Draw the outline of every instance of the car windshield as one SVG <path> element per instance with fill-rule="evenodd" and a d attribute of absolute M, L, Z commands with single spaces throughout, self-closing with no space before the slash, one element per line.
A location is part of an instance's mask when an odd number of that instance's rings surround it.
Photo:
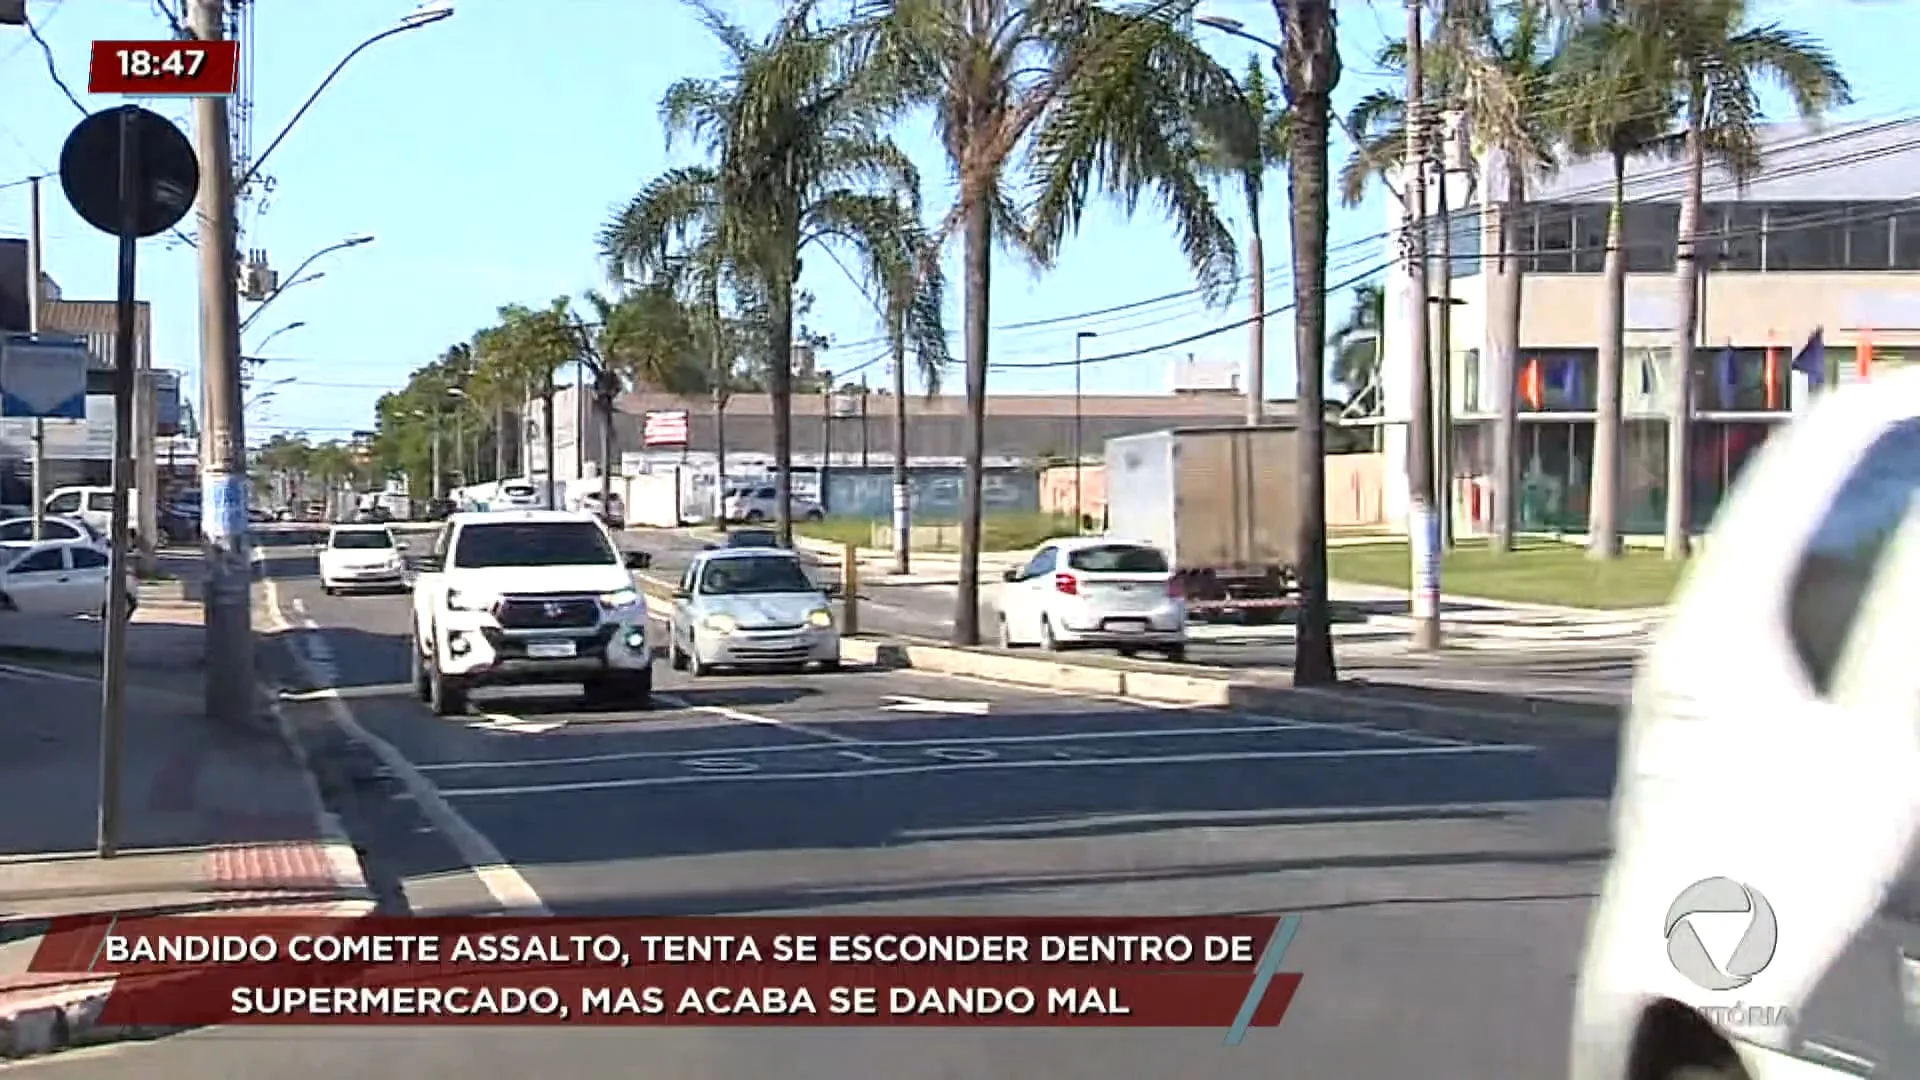
<path fill-rule="evenodd" d="M 701 580 L 701 592 L 710 595 L 732 595 L 818 592 L 817 588 L 807 576 L 796 559 L 784 556 L 716 559 L 708 563 Z"/>
<path fill-rule="evenodd" d="M 383 530 L 354 530 L 335 532 L 329 545 L 335 549 L 362 550 L 388 549 L 393 546 L 392 539 L 388 533 Z"/>
<path fill-rule="evenodd" d="M 777 534 L 770 530 L 743 529 L 745 530 L 735 530 L 728 535 L 727 546 L 735 548 L 775 548 L 780 546 Z"/>
<path fill-rule="evenodd" d="M 1086 572 L 1133 573 L 1165 573 L 1170 569 L 1163 553 L 1154 548 L 1140 545 L 1113 544 L 1078 549 L 1069 553 L 1067 561 L 1070 568 Z"/>
<path fill-rule="evenodd" d="M 619 560 L 605 534 L 597 524 L 583 521 L 548 521 L 466 525 L 461 529 L 456 544 L 452 565 L 463 568 L 618 564 Z"/>

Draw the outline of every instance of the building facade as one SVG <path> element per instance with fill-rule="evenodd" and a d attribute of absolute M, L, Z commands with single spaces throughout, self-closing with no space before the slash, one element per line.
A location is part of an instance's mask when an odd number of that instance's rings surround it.
<path fill-rule="evenodd" d="M 1694 525 L 1704 527 L 1754 448 L 1816 393 L 1920 358 L 1920 119 L 1848 125 L 1775 125 L 1766 130 L 1762 172 L 1743 187 L 1715 168 L 1706 176 L 1699 333 L 1691 360 Z M 1612 170 L 1606 161 L 1579 161 L 1531 183 L 1518 252 L 1524 271 L 1517 382 L 1522 417 L 1518 443 L 1521 526 L 1530 530 L 1582 531 L 1586 528 L 1599 344 L 1609 321 L 1603 275 Z M 1672 328 L 1678 320 L 1674 267 L 1683 170 L 1676 161 L 1650 156 L 1633 160 L 1627 177 L 1623 253 L 1628 269 L 1625 301 L 1623 527 L 1629 532 L 1659 532 L 1665 509 L 1666 412 L 1672 383 Z M 1503 164 L 1495 159 L 1449 177 L 1453 325 L 1442 385 L 1454 433 L 1445 469 L 1463 532 L 1485 524 L 1492 427 L 1498 405 L 1492 365 L 1508 322 L 1502 310 Z M 1410 280 L 1402 260 L 1389 269 L 1381 381 L 1390 520 L 1406 520 L 1405 454 L 1413 356 L 1409 352 Z M 1823 345 L 1815 379 L 1795 370 L 1794 362 L 1817 333 Z M 1396 203 L 1389 211 L 1396 252 L 1405 217 Z M 1437 263 L 1429 261 L 1428 290 L 1435 289 Z M 1440 298 L 1428 297 L 1429 319 Z"/>

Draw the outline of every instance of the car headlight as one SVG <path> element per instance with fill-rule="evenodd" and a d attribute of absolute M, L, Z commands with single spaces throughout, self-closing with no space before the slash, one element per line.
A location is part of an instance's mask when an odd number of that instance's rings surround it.
<path fill-rule="evenodd" d="M 819 628 L 830 628 L 833 624 L 832 612 L 824 607 L 810 612 L 807 617 L 807 621 L 813 626 Z"/>
<path fill-rule="evenodd" d="M 492 598 L 476 594 L 463 593 L 458 590 L 449 590 L 446 596 L 446 603 L 449 610 L 462 611 L 484 611 L 492 606 Z"/>
<path fill-rule="evenodd" d="M 737 622 L 733 617 L 723 614 L 714 614 L 706 617 L 703 621 L 703 626 L 710 631 L 722 634 L 730 634 L 737 626 Z"/>
<path fill-rule="evenodd" d="M 637 590 L 630 588 L 623 588 L 599 595 L 599 600 L 605 607 L 618 609 L 627 607 L 640 602 L 641 598 Z"/>

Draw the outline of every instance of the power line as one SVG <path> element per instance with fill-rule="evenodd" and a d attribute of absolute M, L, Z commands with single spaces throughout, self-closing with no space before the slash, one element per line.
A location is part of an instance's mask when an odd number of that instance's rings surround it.
<path fill-rule="evenodd" d="M 81 102 L 69 87 L 60 73 L 52 50 L 49 44 L 30 18 L 23 18 L 23 22 L 32 38 L 42 53 L 47 71 L 51 79 L 67 99 L 83 116 L 91 114 Z"/>

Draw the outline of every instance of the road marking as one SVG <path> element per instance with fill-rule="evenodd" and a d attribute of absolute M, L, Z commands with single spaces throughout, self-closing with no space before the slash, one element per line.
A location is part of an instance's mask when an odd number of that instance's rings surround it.
<path fill-rule="evenodd" d="M 845 744 L 859 744 L 863 740 L 824 729 L 722 706 L 707 706 L 695 705 L 676 694 L 660 693 L 654 695 L 656 701 L 667 704 L 671 707 L 712 715 L 738 722 L 776 728 L 807 736 L 825 742 Z"/>
<path fill-rule="evenodd" d="M 448 799 L 459 799 L 673 786 L 707 783 L 830 780 L 987 770 L 1238 763 L 1256 761 L 1327 760 L 1534 753 L 1533 746 L 1413 746 L 1328 750 L 1215 753 L 1137 757 L 1058 760 L 944 762 L 936 764 L 772 774 L 759 773 L 715 774 L 686 777 L 636 778 L 495 787 L 443 789 L 441 793 Z"/>
<path fill-rule="evenodd" d="M 449 804 L 441 792 L 396 747 L 361 726 L 337 691 L 322 699 L 329 719 L 344 735 L 364 746 L 378 758 L 390 776 L 399 781 L 424 816 L 454 848 L 488 893 L 510 913 L 540 915 L 551 913 L 526 878 L 505 857 L 498 848 Z M 281 609 L 276 582 L 269 577 L 264 581 L 270 619 L 275 630 L 283 632 L 296 628 Z M 319 673 L 301 650 L 293 651 L 294 660 L 315 682 Z M 310 617 L 304 617 L 300 628 L 311 632 L 303 637 L 319 638 L 320 626 Z"/>
<path fill-rule="evenodd" d="M 318 691 L 284 691 L 279 695 L 283 700 L 299 702 L 321 700 L 330 696 L 344 700 L 355 700 L 410 695 L 414 693 L 414 687 L 406 682 L 391 684 L 361 685 L 343 687 L 332 687 Z"/>
<path fill-rule="evenodd" d="M 1235 735 L 1272 735 L 1281 730 L 1268 725 L 1200 728 L 1184 728 L 981 736 L 945 739 L 857 740 L 847 744 L 873 750 L 984 746 L 1009 746 L 1154 738 Z M 703 747 L 675 750 L 620 751 L 589 755 L 423 764 L 417 766 L 422 772 L 448 772 L 508 768 L 563 767 L 621 761 L 709 758 L 806 752 L 819 753 L 828 748 L 809 744 Z M 857 753 L 845 749 L 842 756 Z"/>
<path fill-rule="evenodd" d="M 477 719 L 469 722 L 466 726 L 471 729 L 481 731 L 504 732 L 519 734 L 542 734 L 565 727 L 565 721 L 554 720 L 536 721 L 501 713 L 477 712 Z"/>
<path fill-rule="evenodd" d="M 0 664 L 0 673 L 24 679 L 42 679 L 80 684 L 99 685 L 99 676 L 82 676 L 71 673 L 39 668 Z"/>
<path fill-rule="evenodd" d="M 900 695 L 888 695 L 883 699 L 893 703 L 881 706 L 884 711 L 954 715 L 986 715 L 990 709 L 990 702 L 923 698 Z"/>

